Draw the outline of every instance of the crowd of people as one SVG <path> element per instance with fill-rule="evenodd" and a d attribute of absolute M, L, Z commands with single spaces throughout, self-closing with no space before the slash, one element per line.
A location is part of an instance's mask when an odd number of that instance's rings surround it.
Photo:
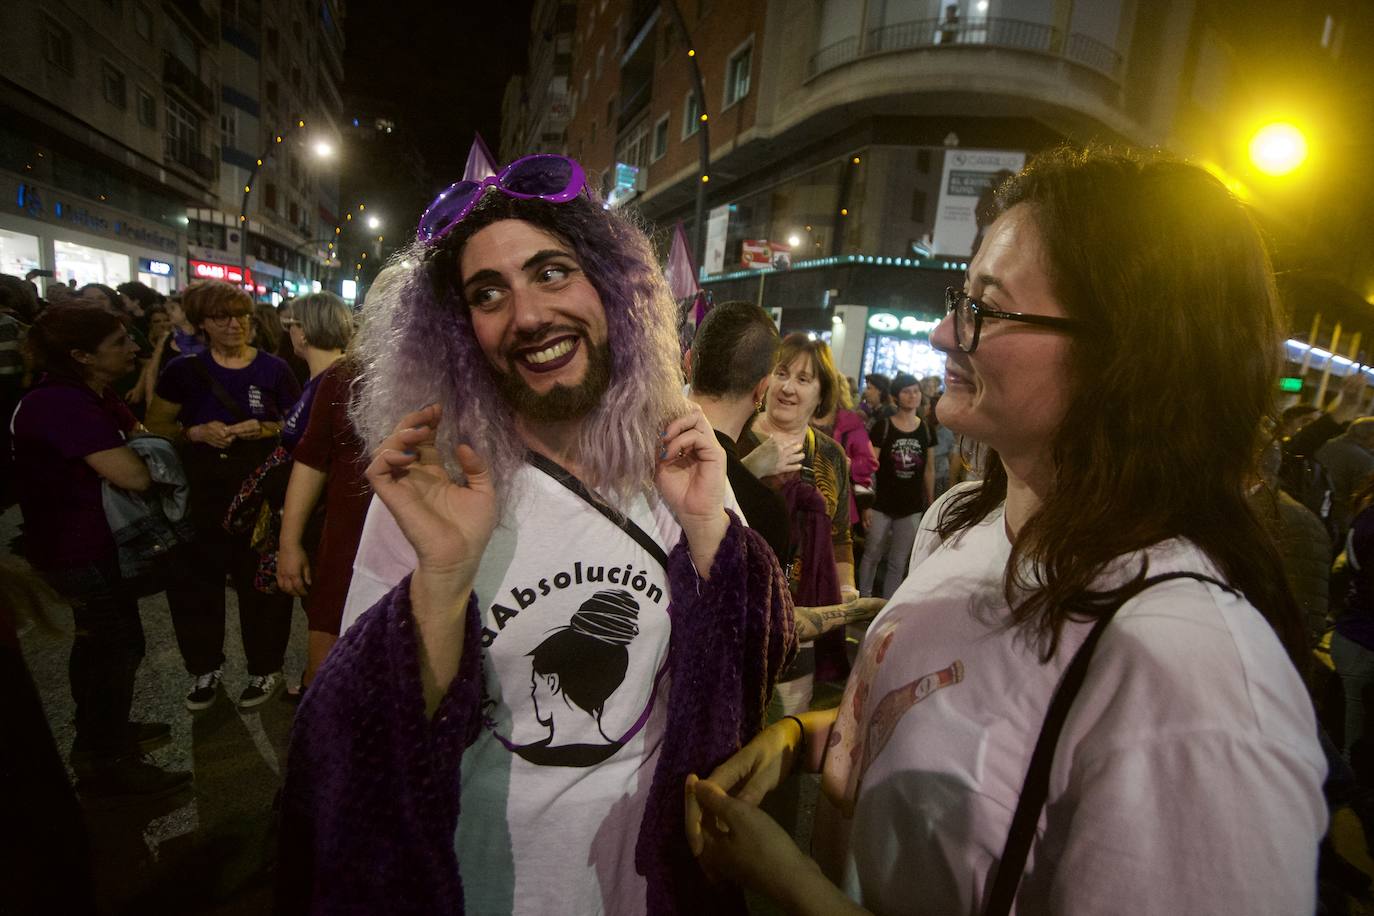
<path fill-rule="evenodd" d="M 236 594 L 247 673 L 236 703 L 248 711 L 284 692 L 298 702 L 283 786 L 276 885 L 279 912 L 740 913 L 747 888 L 796 913 L 1313 913 L 1334 782 L 1364 817 L 1374 755 L 1374 417 L 1360 418 L 1363 376 L 1351 377 L 1333 402 L 1271 419 L 1284 321 L 1265 247 L 1248 212 L 1206 171 L 1149 153 L 1061 150 L 1043 155 L 997 189 L 994 218 L 930 341 L 947 358 L 944 377 L 842 375 L 824 341 L 779 330 L 755 303 L 717 302 L 680 353 L 680 316 L 646 231 L 622 211 L 603 208 L 575 160 L 540 154 L 446 189 L 421 217 L 416 240 L 377 281 L 358 316 L 327 292 L 264 308 L 235 286 L 197 281 L 168 302 L 133 288 L 85 287 L 76 302 L 9 304 L 0 318 L 0 389 L 11 400 L 13 465 L 28 561 L 72 603 L 77 792 L 84 798 L 175 792 L 192 777 L 151 767 L 137 752 L 167 738 L 167 726 L 134 719 L 131 687 L 143 653 L 138 597 L 165 589 L 188 678 L 187 710 L 208 709 L 223 693 L 226 578 Z M 808 846 L 793 842 L 785 804 L 760 805 L 799 769 L 819 773 L 821 792 Z M 310 629 L 300 684 L 283 683 L 287 634 L 298 597 Z M 843 691 L 837 707 L 819 702 L 818 680 Z"/>

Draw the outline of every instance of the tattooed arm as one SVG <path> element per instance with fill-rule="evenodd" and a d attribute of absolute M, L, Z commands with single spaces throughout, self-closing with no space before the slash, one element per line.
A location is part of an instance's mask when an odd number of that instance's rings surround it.
<path fill-rule="evenodd" d="M 801 642 L 808 642 L 827 632 L 850 623 L 870 619 L 884 607 L 885 599 L 859 597 L 842 604 L 813 607 L 794 607 L 797 638 Z"/>

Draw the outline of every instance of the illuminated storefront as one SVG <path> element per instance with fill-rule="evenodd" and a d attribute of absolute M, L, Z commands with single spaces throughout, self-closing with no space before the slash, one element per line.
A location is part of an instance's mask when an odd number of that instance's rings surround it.
<path fill-rule="evenodd" d="M 868 315 L 861 370 L 863 374 L 878 372 L 890 377 L 899 372 L 907 372 L 919 378 L 930 376 L 944 376 L 945 356 L 930 345 L 929 337 L 939 321 L 916 313 L 874 311 Z"/>

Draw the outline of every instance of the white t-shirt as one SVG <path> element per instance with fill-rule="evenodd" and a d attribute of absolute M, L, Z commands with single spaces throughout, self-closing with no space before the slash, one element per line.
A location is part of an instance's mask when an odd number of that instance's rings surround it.
<path fill-rule="evenodd" d="M 1048 794 L 1017 901 L 1020 914 L 1293 914 L 1314 912 L 1317 848 L 1328 818 L 1321 790 L 1326 768 L 1307 691 L 1270 627 L 1248 602 L 1214 586 L 1185 578 L 1156 585 L 1125 604 L 1105 630 L 1057 746 Z M 980 914 L 1053 690 L 1092 624 L 1068 624 L 1056 657 L 1046 666 L 1022 637 L 1000 627 L 1009 612 L 1001 588 L 1011 550 L 1001 509 L 943 545 L 934 529 L 945 496 L 923 518 L 908 578 L 870 627 L 846 690 L 825 758 L 815 844 L 818 861 L 850 896 L 878 914 Z M 1187 570 L 1221 578 L 1203 554 L 1185 542 L 1173 541 L 1148 550 L 1149 574 Z"/>
<path fill-rule="evenodd" d="M 474 587 L 481 608 L 484 676 L 483 731 L 463 756 L 460 819 L 455 841 L 468 913 L 643 913 L 646 894 L 644 879 L 634 870 L 634 851 L 666 719 L 669 596 L 666 570 L 650 553 L 575 494 L 542 472 L 527 466 L 515 475 L 512 499 L 483 556 Z M 374 499 L 365 524 L 345 613 L 345 628 L 416 567 L 416 556 L 383 503 Z M 680 529 L 667 507 L 641 496 L 619 507 L 668 553 L 679 541 Z"/>

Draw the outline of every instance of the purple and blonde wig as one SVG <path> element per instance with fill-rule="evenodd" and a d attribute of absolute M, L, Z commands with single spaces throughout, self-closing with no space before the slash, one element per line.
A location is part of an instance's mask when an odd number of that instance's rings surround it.
<path fill-rule="evenodd" d="M 353 421 L 369 450 L 377 448 L 405 414 L 437 401 L 444 411 L 436 438 L 453 477 L 462 478 L 452 458 L 454 446 L 466 441 L 489 463 L 502 502 L 509 495 L 510 483 L 525 454 L 512 409 L 500 395 L 491 368 L 476 339 L 463 295 L 459 264 L 466 241 L 483 228 L 504 219 L 521 219 L 567 243 L 601 300 L 606 316 L 611 362 L 611 383 L 600 404 L 583 421 L 574 455 L 587 485 L 607 495 L 623 497 L 652 486 L 661 432 L 670 420 L 687 412 L 678 360 L 675 306 L 648 237 L 632 220 L 585 195 L 563 204 L 517 200 L 490 190 L 459 225 L 438 243 L 415 244 L 392 260 L 400 273 L 370 290 L 363 308 L 363 322 L 355 344 L 364 379 L 352 408 Z"/>

